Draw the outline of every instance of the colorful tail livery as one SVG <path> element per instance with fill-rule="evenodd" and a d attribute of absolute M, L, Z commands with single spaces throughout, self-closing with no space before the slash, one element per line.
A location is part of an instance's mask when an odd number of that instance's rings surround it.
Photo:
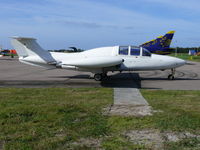
<path fill-rule="evenodd" d="M 171 42 L 174 35 L 175 31 L 171 31 L 167 32 L 164 36 L 160 36 L 156 39 L 152 40 L 141 45 L 139 45 L 147 49 L 152 53 L 165 55 L 168 54 L 172 53 L 172 50 L 174 49 L 170 48 L 170 46 Z"/>

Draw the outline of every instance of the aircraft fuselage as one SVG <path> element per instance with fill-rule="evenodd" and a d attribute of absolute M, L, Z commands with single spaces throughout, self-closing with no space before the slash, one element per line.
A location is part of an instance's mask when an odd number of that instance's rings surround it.
<path fill-rule="evenodd" d="M 184 60 L 169 56 L 158 55 L 156 54 L 143 55 L 141 50 L 140 54 L 136 56 L 137 55 L 131 55 L 130 51 L 131 47 L 130 45 L 128 48 L 128 54 L 122 54 L 124 55 L 119 54 L 119 46 L 115 46 L 113 47 L 106 47 L 88 50 L 83 52 L 77 53 L 62 53 L 52 52 L 52 57 L 54 57 L 56 61 L 59 61 L 63 63 L 61 64 L 67 64 L 64 66 L 65 65 L 61 66 L 66 69 L 73 69 L 86 71 L 99 72 L 104 71 L 102 70 L 111 71 L 130 71 L 157 70 L 162 70 L 180 67 L 181 66 L 185 64 Z M 72 67 L 71 63 L 75 66 L 79 66 L 77 67 Z M 120 66 L 118 64 L 121 62 Z M 104 65 L 106 64 L 107 66 Z"/>
<path fill-rule="evenodd" d="M 31 65 L 50 68 L 57 68 L 68 69 L 91 72 L 95 74 L 95 80 L 101 80 L 103 76 L 106 76 L 107 72 L 112 71 L 127 71 L 134 70 L 132 71 L 145 70 L 161 70 L 172 69 L 172 74 L 167 78 L 174 78 L 174 73 L 175 73 L 174 69 L 181 66 L 185 64 L 184 60 L 169 56 L 167 56 L 152 54 L 149 51 L 142 47 L 128 46 L 122 46 L 104 47 L 92 49 L 77 53 L 71 53 L 49 52 L 44 50 L 40 46 L 36 41 L 37 40 L 33 38 L 19 37 L 14 37 L 11 41 L 17 52 L 19 56 L 19 60 L 24 63 Z"/>

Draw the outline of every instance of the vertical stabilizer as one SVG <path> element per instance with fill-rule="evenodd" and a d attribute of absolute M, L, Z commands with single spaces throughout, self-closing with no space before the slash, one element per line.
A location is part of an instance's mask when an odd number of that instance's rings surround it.
<path fill-rule="evenodd" d="M 47 51 L 40 47 L 40 45 L 35 41 L 37 40 L 33 38 L 19 37 L 12 37 L 11 42 L 11 43 L 16 50 L 18 55 L 20 56 L 18 57 L 24 57 L 22 58 L 28 57 L 33 58 L 34 56 L 34 58 L 38 57 L 43 60 L 43 61 L 47 63 L 54 62 L 55 62 L 54 58 L 51 56 L 50 52 Z"/>
<path fill-rule="evenodd" d="M 37 40 L 33 38 L 21 37 L 12 37 L 11 42 L 12 45 L 17 52 L 17 53 L 19 56 L 19 61 L 21 61 L 23 63 L 35 66 L 38 66 L 48 68 L 55 68 L 57 61 L 52 57 L 51 53 L 47 51 L 40 47 L 40 45 L 35 41 Z"/>
<path fill-rule="evenodd" d="M 170 49 L 170 45 L 174 35 L 175 31 L 171 31 L 167 32 L 164 36 L 160 36 L 155 39 L 145 43 L 141 45 L 139 45 L 149 50 L 150 52 L 160 54 L 167 54 L 171 53 L 172 49 Z"/>

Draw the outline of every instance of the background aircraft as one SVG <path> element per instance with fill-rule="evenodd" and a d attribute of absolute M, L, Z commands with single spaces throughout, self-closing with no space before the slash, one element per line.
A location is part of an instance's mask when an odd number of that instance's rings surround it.
<path fill-rule="evenodd" d="M 171 31 L 167 32 L 164 36 L 160 36 L 156 39 L 149 41 L 139 46 L 141 46 L 145 48 L 151 52 L 151 53 L 160 54 L 164 55 L 172 53 L 173 49 L 171 48 L 170 47 L 171 42 L 174 35 L 175 31 Z"/>
<path fill-rule="evenodd" d="M 1 55 L 6 56 L 10 56 L 11 54 L 15 54 L 13 55 L 17 54 L 16 50 L 12 49 L 11 50 L 7 49 L 3 50 L 1 50 L 0 53 Z"/>
<path fill-rule="evenodd" d="M 107 72 L 112 71 L 127 71 L 134 70 L 132 71 L 149 70 L 160 70 L 171 69 L 171 74 L 167 77 L 174 80 L 175 68 L 179 67 L 185 64 L 184 60 L 169 56 L 164 56 L 160 55 L 152 54 L 144 48 L 140 47 L 140 48 L 132 46 L 121 46 L 105 47 L 97 48 L 77 53 L 69 53 L 53 52 L 49 52 L 41 48 L 34 38 L 13 37 L 11 41 L 12 45 L 16 49 L 19 56 L 19 60 L 23 63 L 31 65 L 44 67 L 49 68 L 57 68 L 77 70 L 81 71 L 85 71 L 94 73 L 94 79 L 98 81 L 102 80 L 102 78 L 107 76 Z"/>

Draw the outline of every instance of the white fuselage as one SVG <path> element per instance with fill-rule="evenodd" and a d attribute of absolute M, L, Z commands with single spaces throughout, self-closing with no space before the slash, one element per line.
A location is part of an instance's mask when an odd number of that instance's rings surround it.
<path fill-rule="evenodd" d="M 103 76 L 106 76 L 107 71 L 127 71 L 131 70 L 135 71 L 142 70 L 159 70 L 172 69 L 172 74 L 168 76 L 169 80 L 174 78 L 174 69 L 181 66 L 185 64 L 184 60 L 173 57 L 160 55 L 152 54 L 144 48 L 140 47 L 140 48 L 132 46 L 121 46 L 105 47 L 97 48 L 78 53 L 68 53 L 50 52 L 46 51 L 37 43 L 35 38 L 19 37 L 12 37 L 11 42 L 13 46 L 16 50 L 19 56 L 19 60 L 24 63 L 32 65 L 50 68 L 58 68 L 78 70 L 91 72 L 95 74 L 94 76 L 95 80 L 101 80 Z"/>
<path fill-rule="evenodd" d="M 143 55 L 136 56 L 130 55 L 130 51 L 127 55 L 119 55 L 118 50 L 119 50 L 119 46 L 116 46 L 112 47 L 105 47 L 93 49 L 78 53 L 67 53 L 51 52 L 52 57 L 58 62 L 61 62 L 62 68 L 69 69 L 74 69 L 86 71 L 97 72 L 101 72 L 102 70 L 111 71 L 127 71 L 131 70 L 135 71 L 142 70 L 162 70 L 180 67 L 181 66 L 185 64 L 185 61 L 174 57 L 161 55 L 153 54 L 150 56 L 141 56 Z M 112 66 L 119 63 L 116 62 L 121 62 L 121 58 L 123 61 L 119 66 L 115 67 Z"/>

